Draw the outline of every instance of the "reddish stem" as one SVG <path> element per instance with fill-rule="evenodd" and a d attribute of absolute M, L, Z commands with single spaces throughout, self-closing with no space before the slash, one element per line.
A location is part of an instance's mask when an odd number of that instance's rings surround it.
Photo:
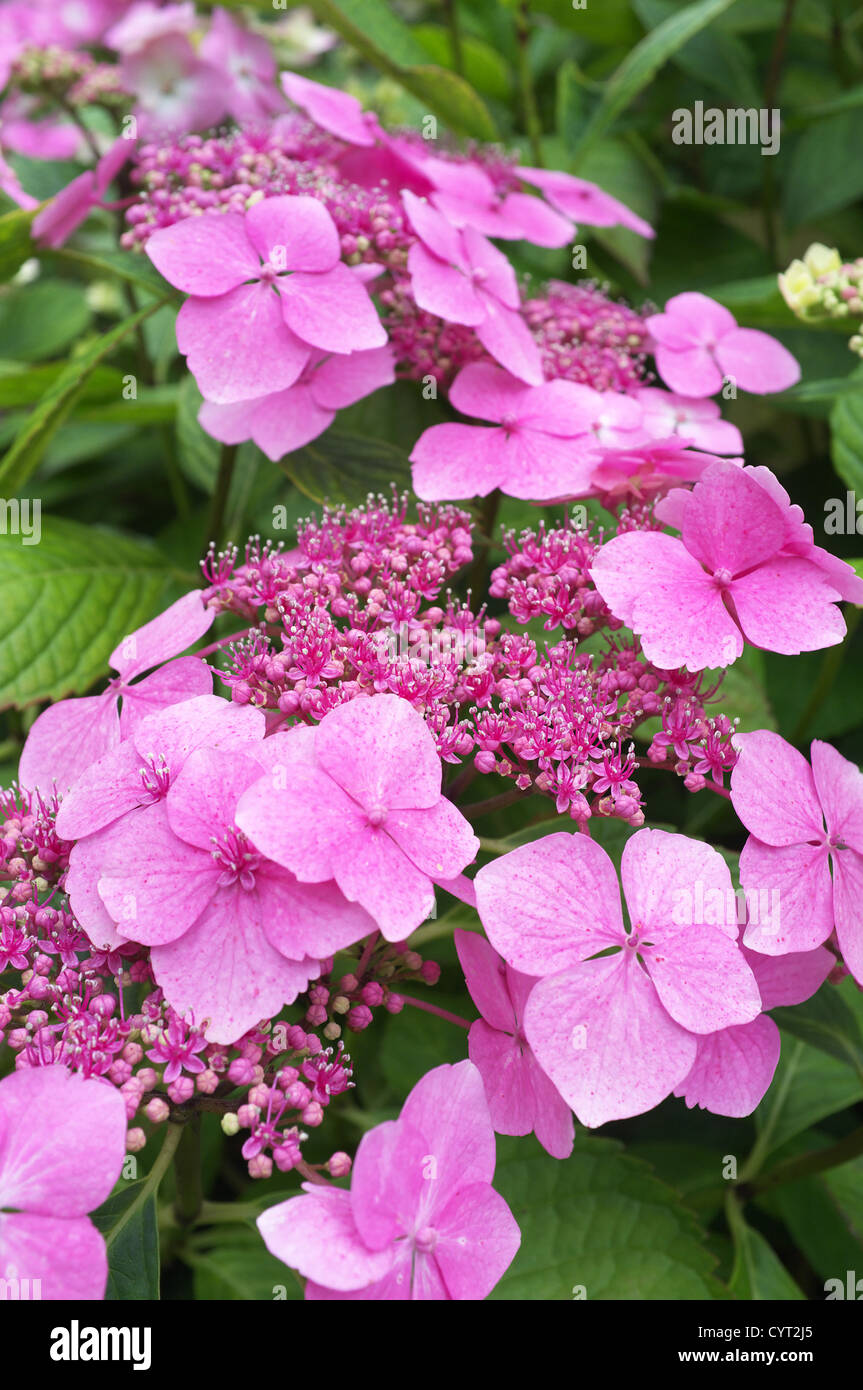
<path fill-rule="evenodd" d="M 471 1023 L 463 1018 L 432 1004 L 404 995 L 400 995 L 404 1002 L 422 1010 L 437 1016 L 466 1030 L 471 1027 Z"/>

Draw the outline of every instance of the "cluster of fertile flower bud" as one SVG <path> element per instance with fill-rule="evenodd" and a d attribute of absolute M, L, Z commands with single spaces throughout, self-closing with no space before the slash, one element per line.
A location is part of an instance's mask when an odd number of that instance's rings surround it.
<path fill-rule="evenodd" d="M 304 1166 L 302 1149 L 307 1130 L 321 1126 L 329 1103 L 353 1085 L 351 1061 L 340 1038 L 343 1028 L 359 1033 L 370 1025 L 377 1007 L 396 1015 L 405 1003 L 392 987 L 401 980 L 433 985 L 441 968 L 401 943 L 372 941 L 367 950 L 358 945 L 356 973 L 333 977 L 333 961 L 323 961 L 321 975 L 289 1010 L 304 1022 L 263 1021 L 232 1045 L 207 1042 L 203 1029 L 168 1005 L 153 978 L 148 949 L 133 943 L 97 950 L 75 920 L 63 891 L 72 845 L 57 838 L 54 825 L 58 802 L 14 789 L 0 794 L 0 974 L 8 971 L 16 982 L 0 993 L 0 1040 L 15 1054 L 17 1069 L 61 1063 L 86 1076 L 98 1076 L 116 1085 L 127 1109 L 127 1150 L 138 1153 L 147 1143 L 148 1132 L 185 1111 L 207 1110 L 222 1114 L 225 1132 L 250 1131 L 241 1153 L 252 1177 L 268 1177 L 274 1164 L 282 1171 Z M 349 1159 L 337 1152 L 322 1166 L 334 1177 L 349 1171 Z"/>
<path fill-rule="evenodd" d="M 44 98 L 77 108 L 97 104 L 115 108 L 129 105 L 132 97 L 123 87 L 120 71 L 116 65 L 97 61 L 89 53 L 53 46 L 26 48 L 12 60 L 8 86 L 25 94 Z"/>
<path fill-rule="evenodd" d="M 855 317 L 863 318 L 863 256 L 844 264 L 837 249 L 829 248 L 819 243 L 812 243 L 802 260 L 796 258 L 778 278 L 780 289 L 786 302 L 798 318 L 809 321 Z M 863 357 L 863 335 L 858 331 L 849 339 L 849 348 Z"/>

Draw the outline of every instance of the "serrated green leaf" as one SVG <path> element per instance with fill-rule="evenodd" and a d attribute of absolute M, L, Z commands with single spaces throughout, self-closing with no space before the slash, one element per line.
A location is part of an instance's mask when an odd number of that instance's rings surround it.
<path fill-rule="evenodd" d="M 715 1259 L 706 1247 L 703 1232 L 676 1192 L 660 1181 L 645 1162 L 631 1158 L 617 1141 L 578 1137 L 571 1157 L 562 1163 L 545 1154 L 534 1139 L 498 1139 L 498 1161 L 493 1185 L 508 1203 L 522 1232 L 522 1245 L 511 1266 L 490 1296 L 492 1300 L 568 1300 L 586 1296 L 587 1300 L 708 1300 L 722 1297 L 724 1291 L 714 1276 Z"/>
<path fill-rule="evenodd" d="M 160 1277 L 159 1244 L 155 1197 L 146 1180 L 123 1184 L 91 1217 L 105 1238 L 109 1270 L 105 1301 L 143 1301 L 159 1299 Z"/>
<path fill-rule="evenodd" d="M 169 591 L 176 584 L 177 572 L 155 547 L 115 531 L 42 516 L 40 544 L 26 547 L 18 538 L 5 537 L 0 548 L 0 705 L 21 707 L 35 701 L 82 693 L 108 671 L 108 655 L 122 638 L 156 615 L 174 596 Z M 195 582 L 189 575 L 188 588 Z"/>
<path fill-rule="evenodd" d="M 362 504 L 370 493 L 382 493 L 389 495 L 393 484 L 399 489 L 410 486 L 410 465 L 404 452 L 386 441 L 347 435 L 331 429 L 316 440 L 282 459 L 279 465 L 301 492 L 316 502 L 344 503 L 351 506 Z"/>

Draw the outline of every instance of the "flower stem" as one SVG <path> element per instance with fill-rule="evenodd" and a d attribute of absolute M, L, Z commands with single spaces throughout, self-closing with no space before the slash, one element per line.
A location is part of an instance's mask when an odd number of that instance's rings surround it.
<path fill-rule="evenodd" d="M 538 168 L 543 166 L 541 143 L 542 129 L 530 69 L 528 48 L 530 33 L 528 0 L 520 0 L 515 19 L 518 51 L 518 76 L 526 130 L 529 140 L 533 162 Z"/>
<path fill-rule="evenodd" d="M 175 1170 L 176 1189 L 174 1212 L 180 1226 L 188 1226 L 194 1223 L 201 1210 L 203 1199 L 201 1179 L 201 1119 L 199 1114 L 183 1126 L 175 1160 Z"/>
<path fill-rule="evenodd" d="M 216 485 L 212 501 L 208 528 L 209 538 L 217 548 L 223 543 L 223 530 L 225 522 L 225 515 L 237 454 L 237 445 L 223 445 L 221 451 Z"/>
<path fill-rule="evenodd" d="M 863 1126 L 859 1126 L 843 1139 L 830 1146 L 783 1162 L 762 1176 L 745 1185 L 744 1190 L 753 1195 L 759 1195 L 776 1187 L 801 1180 L 835 1168 L 863 1155 Z"/>
<path fill-rule="evenodd" d="M 461 1017 L 430 1003 L 400 994 L 405 1003 L 441 1018 L 455 1025 L 467 1030 L 471 1027 L 471 1023 Z"/>

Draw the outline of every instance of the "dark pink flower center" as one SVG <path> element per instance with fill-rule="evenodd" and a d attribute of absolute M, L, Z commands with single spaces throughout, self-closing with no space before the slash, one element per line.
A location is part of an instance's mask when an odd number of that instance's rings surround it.
<path fill-rule="evenodd" d="M 216 863 L 222 865 L 224 870 L 218 881 L 218 887 L 227 887 L 239 882 L 240 887 L 248 891 L 255 887 L 255 873 L 261 857 L 241 831 L 232 825 L 221 837 L 211 837 L 213 845 L 212 855 Z"/>

